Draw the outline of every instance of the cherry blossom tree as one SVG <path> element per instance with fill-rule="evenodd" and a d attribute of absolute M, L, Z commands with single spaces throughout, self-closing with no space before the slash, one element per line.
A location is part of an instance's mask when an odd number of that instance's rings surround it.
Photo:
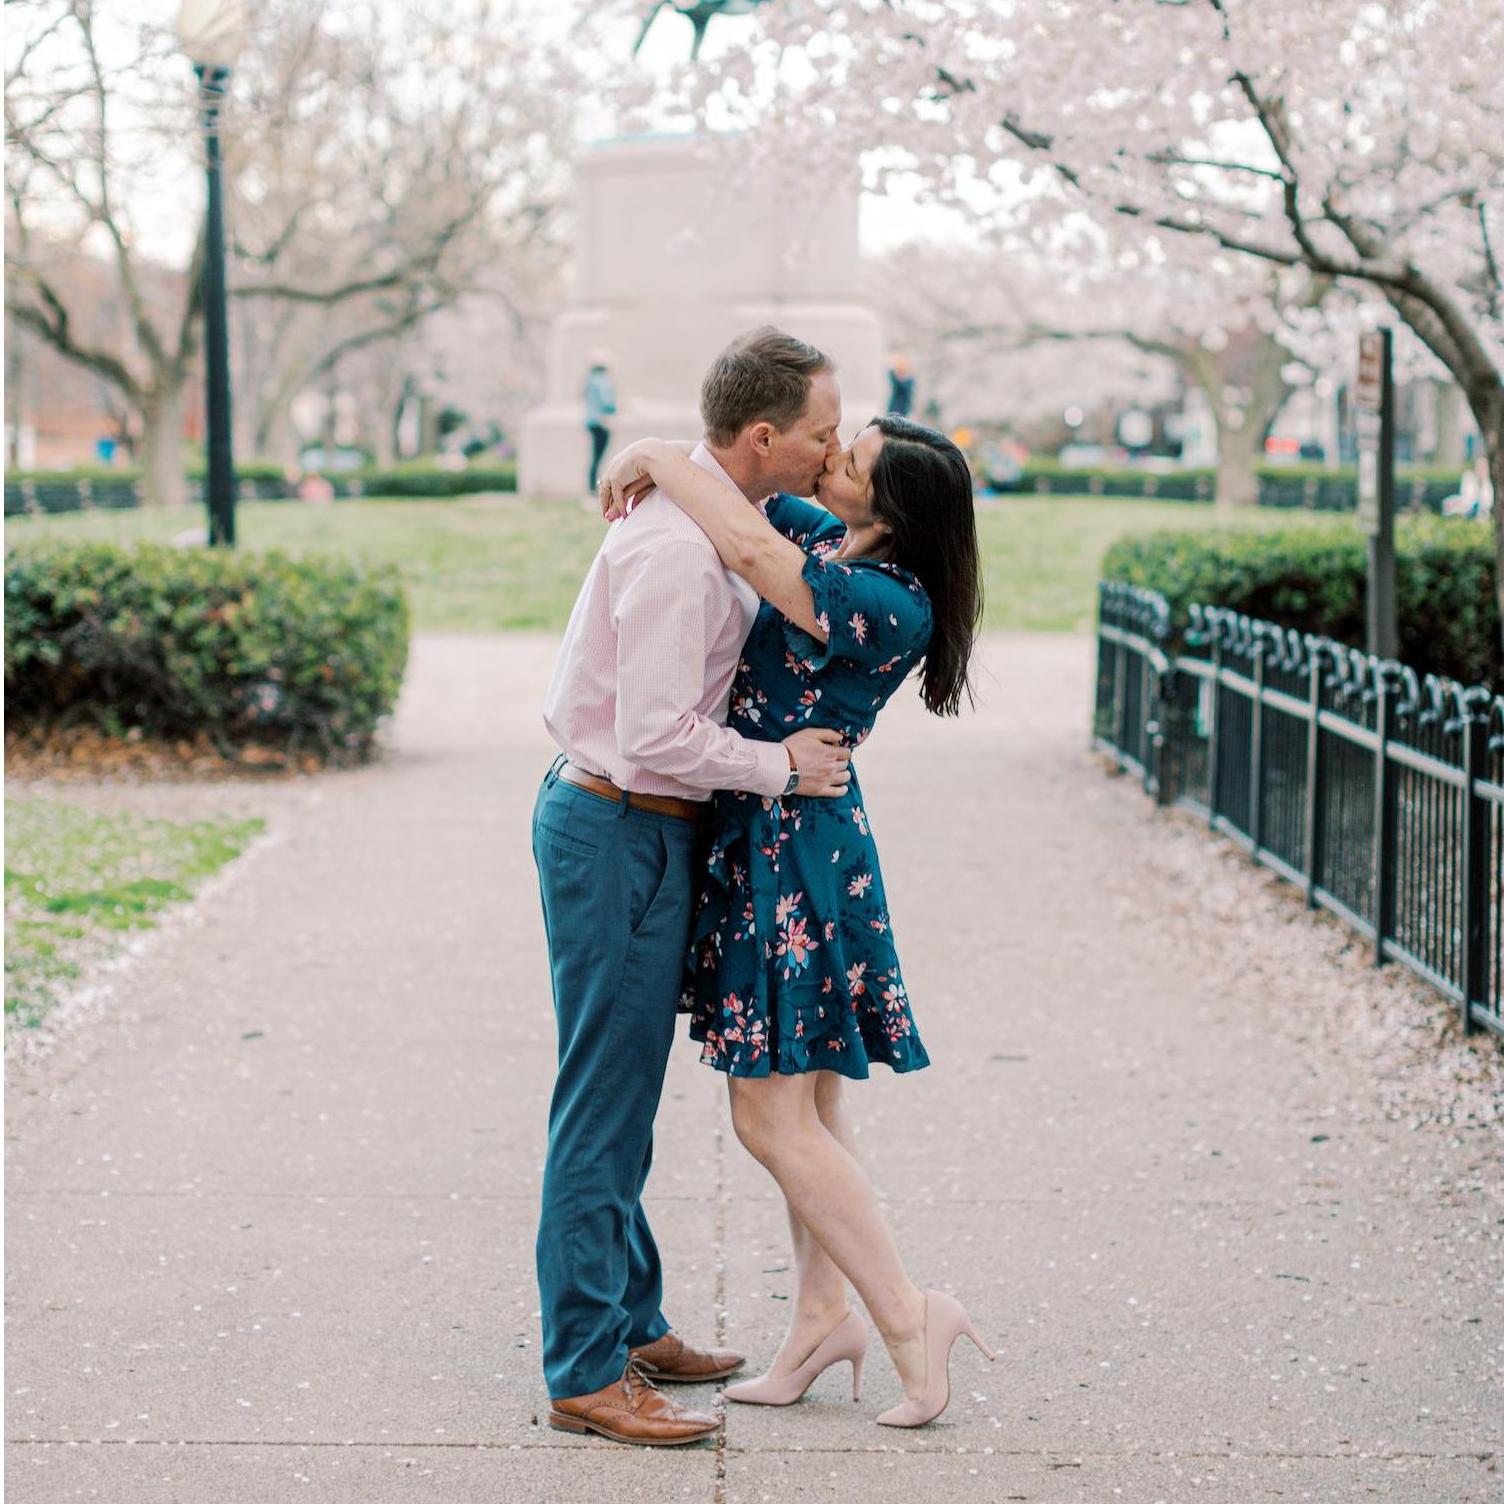
<path fill-rule="evenodd" d="M 886 149 L 890 162 L 925 176 L 933 191 L 1051 244 L 1111 258 L 1130 247 L 1143 255 L 1176 243 L 1200 248 L 1208 267 L 1235 258 L 1302 270 L 1381 297 L 1460 386 L 1484 441 L 1496 496 L 1504 496 L 1504 302 L 1498 244 L 1504 210 L 1504 6 L 1490 0 L 1119 0 L 785 0 L 761 13 L 759 41 L 718 58 L 701 85 L 741 118 L 780 124 L 799 141 L 838 139 Z M 1504 510 L 1495 508 L 1499 596 L 1504 603 Z"/>
<path fill-rule="evenodd" d="M 1331 353 L 1313 340 L 1310 325 L 1330 293 L 1330 279 L 1248 263 L 1195 277 L 1184 266 L 1141 260 L 1104 271 L 1043 260 L 1023 246 L 1002 254 L 976 246 L 944 247 L 914 245 L 889 254 L 886 305 L 905 345 L 926 349 L 933 364 L 947 346 L 965 345 L 984 355 L 1019 352 L 1016 403 L 1030 387 L 1025 359 L 1037 366 L 1042 352 L 1052 346 L 1126 347 L 1171 368 L 1186 387 L 1200 391 L 1214 426 L 1218 453 L 1216 501 L 1226 507 L 1256 504 L 1264 441 L 1293 391 L 1313 377 Z M 1078 353 L 1068 357 L 1079 390 L 1068 400 L 1078 402 L 1106 376 L 1122 380 L 1121 364 L 1107 364 L 1098 353 L 1085 363 Z"/>
<path fill-rule="evenodd" d="M 1118 341 L 1095 341 L 1088 359 L 1068 341 L 1033 338 L 1023 268 L 1013 261 L 1001 269 L 995 254 L 974 247 L 927 240 L 898 245 L 868 261 L 868 279 L 874 299 L 883 310 L 891 351 L 907 360 L 918 383 L 919 415 L 948 429 L 958 425 L 1019 435 L 1059 430 L 1065 408 L 1103 409 L 1125 400 L 1146 405 L 1172 398 L 1175 388 L 1173 373 L 1163 360 Z M 1054 315 L 1069 306 L 1069 294 L 1057 286 L 1046 289 L 1031 268 L 1029 286 L 1044 294 L 1031 311 L 1037 317 L 1045 307 Z"/>

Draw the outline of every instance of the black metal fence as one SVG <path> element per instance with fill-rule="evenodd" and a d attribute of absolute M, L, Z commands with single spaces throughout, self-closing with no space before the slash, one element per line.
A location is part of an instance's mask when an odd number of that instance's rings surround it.
<path fill-rule="evenodd" d="M 1308 905 L 1329 908 L 1372 942 L 1375 964 L 1398 959 L 1455 1001 L 1465 1030 L 1482 1025 L 1504 1035 L 1504 698 L 1481 686 L 1465 687 L 1336 643 L 1214 607 L 1193 607 L 1183 650 L 1170 656 L 1171 611 L 1162 595 L 1106 581 L 1100 585 L 1093 743 L 1137 775 L 1159 803 L 1187 806 L 1305 892 Z"/>
<path fill-rule="evenodd" d="M 130 510 L 142 506 L 144 493 L 141 481 L 132 476 L 70 477 L 55 479 L 24 478 L 6 481 L 4 491 L 4 513 L 5 517 L 97 510 Z M 237 479 L 237 498 L 242 501 L 263 501 L 287 499 L 291 487 L 282 477 L 242 476 Z M 191 477 L 186 484 L 187 500 L 197 503 L 203 500 L 203 480 Z"/>

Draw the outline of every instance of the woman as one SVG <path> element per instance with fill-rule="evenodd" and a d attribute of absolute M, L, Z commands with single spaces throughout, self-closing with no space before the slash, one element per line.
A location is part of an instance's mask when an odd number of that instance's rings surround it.
<path fill-rule="evenodd" d="M 744 1145 L 775 1177 L 787 1201 L 798 1278 L 792 1324 L 768 1375 L 728 1387 L 727 1398 L 745 1403 L 790 1404 L 832 1363 L 850 1360 L 858 1399 L 867 1328 L 847 1304 L 848 1279 L 866 1304 L 903 1382 L 907 1400 L 877 1418 L 882 1425 L 921 1426 L 936 1418 L 949 1402 L 949 1348 L 963 1332 L 988 1352 L 957 1300 L 910 1281 L 858 1162 L 842 1096 L 842 1078 L 865 1079 L 874 1060 L 902 1073 L 929 1063 L 909 1008 L 860 787 L 854 772 L 846 795 L 832 799 L 770 799 L 729 791 L 713 799 L 684 1001 L 705 1061 L 728 1075 L 734 1128 Z M 893 416 L 877 419 L 826 466 L 815 491 L 824 509 L 781 495 L 763 513 L 671 444 L 645 439 L 615 458 L 601 487 L 607 517 L 622 517 L 638 494 L 655 484 L 705 530 L 727 568 L 743 576 L 763 599 L 731 693 L 728 724 L 748 737 L 778 741 L 804 724 L 837 730 L 855 747 L 910 670 L 920 665 L 923 703 L 935 714 L 956 714 L 965 692 L 982 599 L 971 478 L 962 452 L 932 429 Z"/>

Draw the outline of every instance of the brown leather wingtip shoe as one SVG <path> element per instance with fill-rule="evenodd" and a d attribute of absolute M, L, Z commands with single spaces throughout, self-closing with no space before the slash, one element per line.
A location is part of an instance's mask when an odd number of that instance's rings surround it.
<path fill-rule="evenodd" d="M 687 1343 L 676 1333 L 670 1331 L 652 1343 L 631 1350 L 631 1358 L 641 1364 L 654 1383 L 706 1383 L 718 1381 L 739 1371 L 746 1364 L 745 1356 L 730 1350 L 699 1350 Z"/>
<path fill-rule="evenodd" d="M 714 1437 L 723 1425 L 719 1417 L 681 1405 L 660 1392 L 635 1359 L 630 1359 L 621 1379 L 589 1395 L 551 1400 L 548 1422 L 553 1429 L 580 1434 L 593 1433 L 618 1443 L 647 1446 L 686 1445 Z"/>

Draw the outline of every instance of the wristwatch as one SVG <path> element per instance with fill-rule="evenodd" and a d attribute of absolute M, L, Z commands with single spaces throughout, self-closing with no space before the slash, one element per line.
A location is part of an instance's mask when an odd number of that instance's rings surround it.
<path fill-rule="evenodd" d="M 790 775 L 779 797 L 785 798 L 794 794 L 797 789 L 801 775 L 790 754 Z"/>

